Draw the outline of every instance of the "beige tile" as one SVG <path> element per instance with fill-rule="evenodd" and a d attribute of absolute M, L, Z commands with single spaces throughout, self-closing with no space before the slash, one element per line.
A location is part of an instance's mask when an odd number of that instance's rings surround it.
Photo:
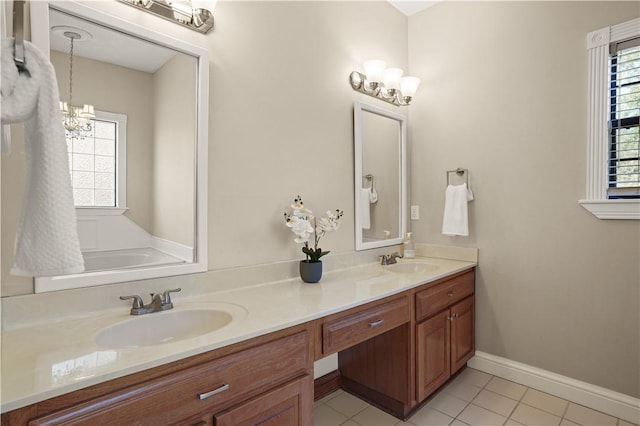
<path fill-rule="evenodd" d="M 484 389 L 473 399 L 472 403 L 478 406 L 485 408 L 508 418 L 511 414 L 518 403 L 517 401 Z"/>
<path fill-rule="evenodd" d="M 570 421 L 565 418 L 563 418 L 560 424 L 560 426 L 581 426 L 576 423 Z"/>
<path fill-rule="evenodd" d="M 316 403 L 324 403 L 329 400 L 338 396 L 345 392 L 341 389 L 340 389 L 331 393 L 316 401 Z"/>
<path fill-rule="evenodd" d="M 528 389 L 521 402 L 544 411 L 562 417 L 564 414 L 568 405 L 568 401 L 562 399 L 533 389 Z"/>
<path fill-rule="evenodd" d="M 348 420 L 348 421 L 340 425 L 341 426 L 362 426 L 357 423 L 351 420 Z"/>
<path fill-rule="evenodd" d="M 522 423 L 520 423 L 510 418 L 510 420 L 509 418 L 505 424 L 505 426 L 523 426 Z"/>
<path fill-rule="evenodd" d="M 365 409 L 368 405 L 366 402 L 344 391 L 343 393 L 333 398 L 328 400 L 325 404 L 339 412 L 348 417 L 352 417 L 361 411 Z"/>
<path fill-rule="evenodd" d="M 618 426 L 639 426 L 636 424 L 630 423 L 626 421 L 619 419 L 618 422 Z M 638 419 L 639 420 L 640 422 L 640 419 Z"/>
<path fill-rule="evenodd" d="M 507 419 L 505 417 L 481 407 L 471 404 L 469 404 L 457 418 L 458 419 L 472 426 L 500 426 L 504 424 Z"/>
<path fill-rule="evenodd" d="M 348 418 L 342 414 L 336 411 L 330 407 L 324 404 L 319 404 L 314 410 L 314 426 L 338 426 L 348 420 Z"/>
<path fill-rule="evenodd" d="M 532 426 L 557 426 L 560 424 L 561 418 L 533 407 L 523 404 L 519 404 L 516 408 L 511 416 L 512 419 L 525 425 Z"/>
<path fill-rule="evenodd" d="M 416 426 L 415 424 L 409 421 L 403 421 L 399 420 L 394 426 Z"/>
<path fill-rule="evenodd" d="M 452 426 L 469 426 L 468 424 L 461 421 L 457 419 L 453 419 L 455 420 L 449 425 Z"/>
<path fill-rule="evenodd" d="M 489 374 L 470 368 L 466 368 L 461 372 L 455 380 L 460 380 L 472 385 L 480 387 L 484 387 L 491 379 L 493 376 Z"/>
<path fill-rule="evenodd" d="M 487 384 L 484 389 L 486 389 L 499 394 L 515 400 L 520 400 L 526 391 L 528 389 L 524 386 L 498 377 L 493 377 Z"/>
<path fill-rule="evenodd" d="M 370 405 L 351 419 L 360 425 L 367 426 L 394 426 L 398 421 L 398 419 Z"/>
<path fill-rule="evenodd" d="M 462 381 L 453 381 L 443 388 L 442 392 L 450 394 L 458 398 L 469 402 L 480 392 L 481 388 L 467 383 Z"/>
<path fill-rule="evenodd" d="M 427 404 L 427 407 L 430 407 L 450 416 L 455 418 L 468 404 L 468 402 L 458 398 L 451 394 L 443 392 L 439 392 L 436 396 L 431 399 Z"/>
<path fill-rule="evenodd" d="M 570 403 L 564 416 L 567 419 L 584 426 L 615 426 L 617 423 L 617 419 L 608 415 L 580 405 L 572 403 Z"/>
<path fill-rule="evenodd" d="M 450 424 L 454 419 L 454 418 L 440 412 L 427 406 L 422 408 L 409 419 L 411 422 L 417 426 L 446 426 Z"/>

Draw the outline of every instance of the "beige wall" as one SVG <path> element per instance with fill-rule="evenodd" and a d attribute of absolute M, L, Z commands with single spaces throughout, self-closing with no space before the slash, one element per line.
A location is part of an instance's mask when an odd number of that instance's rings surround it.
<path fill-rule="evenodd" d="M 330 209 L 341 208 L 345 213 L 342 229 L 324 237 L 321 247 L 334 253 L 354 251 L 353 130 L 353 101 L 371 99 L 352 91 L 348 81 L 349 73 L 371 57 L 383 57 L 391 64 L 406 68 L 408 63 L 406 42 L 407 17 L 385 2 L 219 2 L 215 10 L 216 27 L 206 36 L 154 17 L 115 1 L 86 3 L 91 6 L 210 50 L 209 173 L 209 269 L 215 269 L 303 258 L 299 246 L 292 241 L 294 236 L 284 224 L 282 215 L 297 194 L 302 195 L 308 207 L 321 214 Z M 3 296 L 32 292 L 30 280 L 17 282 L 17 277 L 2 278 Z M 12 251 L 11 235 L 3 230 L 3 254 Z M 3 164 L 3 199 L 5 182 L 13 178 Z M 3 256 L 2 263 L 10 267 L 8 256 Z M 2 220 L 6 218 L 4 198 Z"/>
<path fill-rule="evenodd" d="M 155 100 L 153 105 L 154 119 L 153 180 L 153 195 L 152 234 L 157 237 L 185 245 L 194 248 L 195 192 L 195 160 L 196 96 L 196 75 L 197 59 L 184 54 L 177 54 L 153 74 L 153 83 Z"/>
<path fill-rule="evenodd" d="M 409 18 L 410 71 L 422 78 L 422 85 L 410 112 L 412 183 L 412 203 L 421 205 L 422 220 L 411 223 L 417 241 L 478 247 L 480 251 L 477 302 L 477 349 L 638 397 L 640 393 L 639 348 L 640 221 L 598 220 L 576 202 L 585 196 L 585 175 L 587 96 L 586 33 L 639 16 L 638 2 L 446 2 Z M 470 237 L 447 237 L 441 235 L 446 169 L 468 167 L 476 199 L 470 205 Z"/>
<path fill-rule="evenodd" d="M 211 57 L 209 191 L 210 269 L 301 258 L 299 249 L 282 223 L 282 213 L 297 193 L 317 212 L 338 207 L 345 210 L 344 227 L 325 238 L 322 247 L 336 253 L 353 251 L 353 147 L 352 101 L 372 99 L 351 91 L 347 75 L 366 59 L 379 57 L 406 69 L 411 56 L 410 72 L 424 79 L 410 112 L 412 204 L 421 205 L 421 221 L 411 222 L 417 241 L 480 247 L 477 305 L 478 349 L 639 397 L 639 223 L 597 220 L 577 204 L 585 190 L 586 32 L 638 16 L 637 3 L 589 2 L 443 3 L 410 18 L 407 53 L 407 19 L 385 2 L 219 2 L 216 7 L 216 28 L 206 37 L 154 18 L 115 2 L 95 6 L 209 49 Z M 468 166 L 476 199 L 471 205 L 471 236 L 463 239 L 440 236 L 446 169 Z M 2 157 L 3 195 L 6 178 L 19 185 Z M 2 201 L 2 223 L 8 202 Z M 3 230 L 3 255 L 7 237 Z"/>
<path fill-rule="evenodd" d="M 127 216 L 148 232 L 152 231 L 153 201 L 151 188 L 153 183 L 153 114 L 154 96 L 153 75 L 148 73 L 85 58 L 74 56 L 73 103 L 79 105 L 89 103 L 99 110 L 127 115 Z M 68 77 L 69 63 L 68 54 L 51 51 L 51 60 L 56 70 L 59 88 L 62 100 L 68 100 L 69 86 Z"/>

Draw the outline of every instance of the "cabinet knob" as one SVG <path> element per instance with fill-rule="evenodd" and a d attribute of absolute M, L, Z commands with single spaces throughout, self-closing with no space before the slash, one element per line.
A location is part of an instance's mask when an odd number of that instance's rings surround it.
<path fill-rule="evenodd" d="M 198 394 L 198 399 L 203 400 L 212 396 L 226 391 L 230 389 L 230 385 L 228 384 L 223 384 L 222 386 L 209 392 L 203 393 Z"/>
<path fill-rule="evenodd" d="M 380 325 L 384 322 L 384 319 L 377 319 L 379 320 L 368 323 L 370 327 L 376 327 Z"/>
<path fill-rule="evenodd" d="M 449 292 L 448 295 L 448 297 L 453 297 L 454 296 L 454 292 Z"/>

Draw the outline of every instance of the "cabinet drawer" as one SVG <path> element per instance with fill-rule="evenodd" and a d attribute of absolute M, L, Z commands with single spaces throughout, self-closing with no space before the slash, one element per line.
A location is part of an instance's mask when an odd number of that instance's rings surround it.
<path fill-rule="evenodd" d="M 322 326 L 322 346 L 324 355 L 336 352 L 383 333 L 409 321 L 410 317 L 408 298 L 404 296 L 385 303 L 352 313 L 343 316 L 326 322 Z"/>
<path fill-rule="evenodd" d="M 56 425 L 63 424 L 86 425 L 160 425 L 183 424 L 185 418 L 192 418 L 194 413 L 220 410 L 266 391 L 281 383 L 310 372 L 309 334 L 304 331 L 223 357 L 97 398 L 31 421 L 28 425 Z"/>
<path fill-rule="evenodd" d="M 435 314 L 449 306 L 457 302 L 474 293 L 475 275 L 473 271 L 469 272 L 431 287 L 416 294 L 416 320 L 419 321 Z"/>

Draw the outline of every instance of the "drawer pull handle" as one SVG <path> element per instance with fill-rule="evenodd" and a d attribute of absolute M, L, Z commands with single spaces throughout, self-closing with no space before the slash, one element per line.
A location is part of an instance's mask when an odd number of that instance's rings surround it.
<path fill-rule="evenodd" d="M 221 393 L 230 389 L 230 385 L 228 384 L 223 384 L 223 385 L 216 389 L 209 392 L 203 393 L 198 394 L 198 399 L 203 400 L 217 394 Z"/>
<path fill-rule="evenodd" d="M 379 320 L 372 322 L 369 323 L 369 326 L 372 327 L 376 327 L 380 325 L 384 322 L 384 319 L 379 319 Z"/>
<path fill-rule="evenodd" d="M 454 292 L 449 292 L 448 295 L 448 297 L 453 297 L 454 296 Z"/>

